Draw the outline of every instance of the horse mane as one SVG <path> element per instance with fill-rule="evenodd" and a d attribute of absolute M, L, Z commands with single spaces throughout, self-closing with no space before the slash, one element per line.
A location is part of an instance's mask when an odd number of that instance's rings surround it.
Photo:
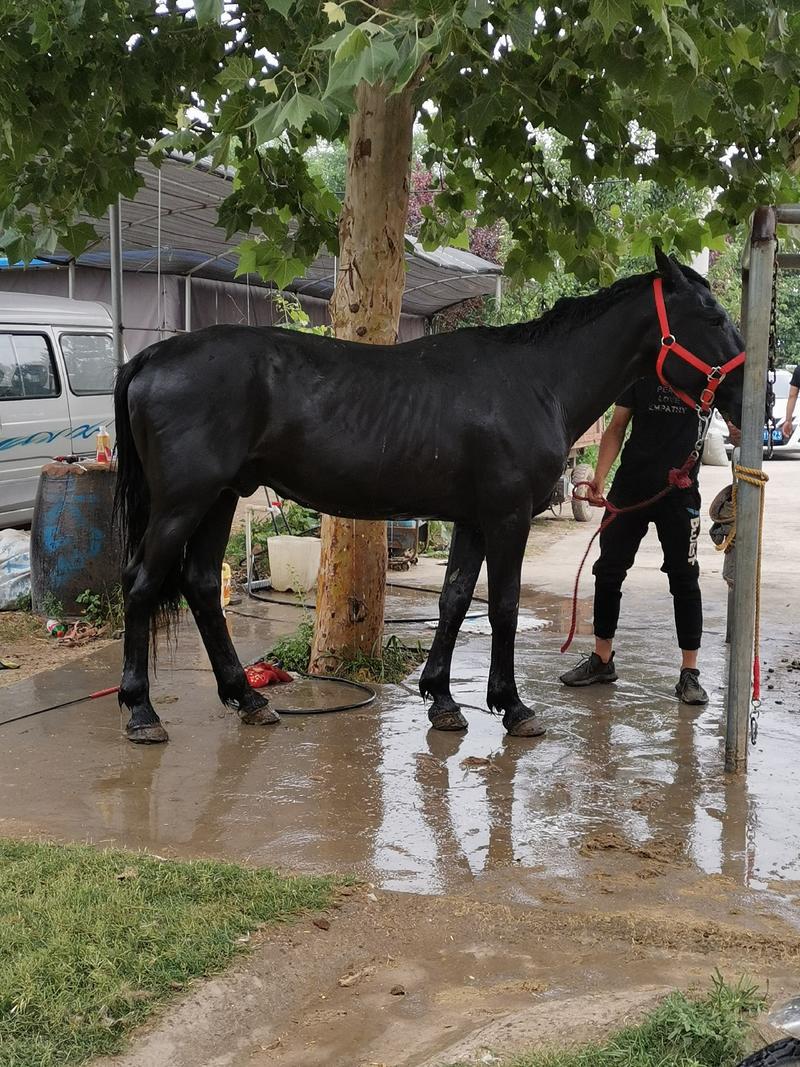
<path fill-rule="evenodd" d="M 652 284 L 653 279 L 658 276 L 657 270 L 644 274 L 634 275 L 622 278 L 592 294 L 572 297 L 560 297 L 552 307 L 537 318 L 529 321 L 495 328 L 506 340 L 513 342 L 531 342 L 539 340 L 556 328 L 573 328 L 590 322 L 631 294 Z M 710 289 L 708 280 L 688 266 L 681 264 L 680 269 L 689 281 Z"/>

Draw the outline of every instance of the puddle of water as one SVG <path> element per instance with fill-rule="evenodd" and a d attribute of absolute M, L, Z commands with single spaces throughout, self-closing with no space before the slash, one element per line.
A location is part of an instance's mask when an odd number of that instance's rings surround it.
<path fill-rule="evenodd" d="M 479 633 L 459 640 L 453 665 L 453 691 L 468 710 L 468 735 L 431 732 L 412 677 L 406 687 L 386 687 L 370 707 L 334 715 L 286 716 L 281 727 L 248 729 L 217 703 L 215 685 L 193 630 L 181 634 L 179 661 L 162 660 L 152 693 L 173 737 L 169 746 L 135 747 L 123 740 L 114 697 L 6 727 L 0 759 L 0 833 L 28 831 L 150 849 L 158 854 L 211 855 L 307 870 L 349 870 L 390 888 L 436 894 L 510 867 L 546 871 L 549 879 L 571 878 L 579 867 L 578 850 L 588 834 L 612 830 L 634 844 L 663 836 L 680 839 L 697 869 L 755 887 L 800 880 L 800 840 L 793 783 L 800 749 L 792 710 L 775 708 L 765 718 L 747 779 L 726 779 L 723 772 L 721 637 L 708 638 L 703 678 L 713 698 L 706 709 L 685 708 L 675 701 L 673 669 L 661 665 L 666 621 L 638 612 L 643 624 L 619 633 L 621 680 L 617 685 L 567 691 L 556 679 L 574 660 L 557 652 L 569 615 L 568 601 L 528 595 L 524 607 L 551 624 L 544 630 L 520 634 L 516 648 L 520 690 L 548 723 L 548 737 L 536 742 L 505 737 L 500 721 L 483 710 L 491 639 Z M 42 706 L 114 683 L 118 675 L 119 649 L 116 645 L 63 670 L 2 691 L 3 709 Z M 290 612 L 281 609 L 280 624 L 234 617 L 234 635 L 243 658 L 253 658 L 295 623 Z M 430 611 L 432 598 L 397 594 L 408 614 Z M 401 632 L 407 637 L 427 638 L 422 622 Z M 580 632 L 586 634 L 590 624 L 582 604 Z M 720 619 L 710 619 L 711 629 L 721 632 Z M 287 699 L 275 690 L 276 706 Z"/>

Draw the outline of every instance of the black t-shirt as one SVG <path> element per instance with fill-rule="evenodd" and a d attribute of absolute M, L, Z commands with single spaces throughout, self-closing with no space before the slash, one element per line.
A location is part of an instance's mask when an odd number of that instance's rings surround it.
<path fill-rule="evenodd" d="M 800 365 L 796 366 L 791 378 L 790 385 L 796 387 L 800 390 Z"/>
<path fill-rule="evenodd" d="M 669 470 L 682 465 L 696 443 L 699 424 L 697 413 L 686 405 L 669 389 L 661 384 L 656 377 L 648 377 L 639 380 L 619 397 L 617 404 L 633 411 L 630 435 L 623 449 L 621 461 L 612 485 L 612 499 L 630 501 L 643 499 L 657 492 L 666 485 Z M 693 484 L 692 492 L 697 492 L 699 460 L 691 473 Z"/>

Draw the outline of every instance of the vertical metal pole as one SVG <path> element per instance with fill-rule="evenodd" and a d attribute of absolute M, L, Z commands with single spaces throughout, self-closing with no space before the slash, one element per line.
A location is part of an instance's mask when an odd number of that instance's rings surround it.
<path fill-rule="evenodd" d="M 75 299 L 75 282 L 76 278 L 75 259 L 70 259 L 68 266 L 68 297 L 70 300 Z"/>
<path fill-rule="evenodd" d="M 192 295 L 191 285 L 192 279 L 192 275 L 188 274 L 185 277 L 184 304 L 184 328 L 186 332 L 190 332 L 192 327 L 191 299 Z"/>
<path fill-rule="evenodd" d="M 761 489 L 741 480 L 737 487 L 737 507 L 736 564 L 728 691 L 725 769 L 731 773 L 746 769 L 752 680 L 758 526 Z M 775 212 L 770 206 L 756 210 L 753 223 L 746 315 L 747 327 L 746 337 L 747 359 L 745 364 L 740 459 L 740 465 L 760 470 L 762 466 L 769 327 L 775 248 Z"/>
<path fill-rule="evenodd" d="M 502 275 L 500 275 L 496 278 L 495 291 L 495 312 L 499 321 L 499 317 L 502 305 L 502 295 L 503 291 L 502 286 Z"/>
<path fill-rule="evenodd" d="M 111 301 L 112 325 L 114 353 L 117 364 L 121 366 L 124 360 L 123 335 L 122 250 L 121 225 L 121 197 L 117 197 L 117 202 L 109 206 L 110 249 Z"/>

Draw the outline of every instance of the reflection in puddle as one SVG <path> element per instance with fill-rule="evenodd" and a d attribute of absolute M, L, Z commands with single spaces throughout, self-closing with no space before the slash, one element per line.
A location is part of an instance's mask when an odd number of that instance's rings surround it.
<path fill-rule="evenodd" d="M 222 856 L 291 868 L 350 870 L 393 889 L 442 893 L 510 865 L 568 879 L 579 867 L 579 850 L 589 835 L 613 831 L 635 845 L 656 838 L 677 838 L 697 869 L 755 887 L 800 878 L 794 782 L 799 743 L 790 713 L 774 709 L 764 721 L 748 779 L 726 779 L 723 772 L 721 637 L 709 639 L 704 676 L 713 700 L 705 710 L 679 706 L 673 694 L 674 677 L 658 663 L 662 634 L 655 628 L 626 633 L 625 673 L 618 685 L 565 691 L 556 678 L 572 660 L 557 653 L 569 607 L 566 601 L 529 596 L 524 606 L 551 624 L 544 630 L 520 634 L 517 649 L 519 688 L 547 721 L 548 737 L 535 742 L 505 737 L 500 721 L 483 710 L 491 641 L 480 633 L 460 639 L 453 665 L 454 693 L 467 709 L 471 729 L 466 736 L 431 732 L 412 677 L 406 687 L 387 687 L 370 707 L 335 715 L 287 716 L 281 726 L 261 730 L 243 727 L 217 704 L 212 673 L 186 667 L 205 663 L 193 630 L 182 636 L 176 670 L 165 659 L 152 689 L 174 740 L 168 747 L 136 748 L 121 740 L 114 698 L 8 727 L 0 760 L 0 832 L 32 831 L 145 848 L 161 854 Z M 55 687 L 67 696 L 101 687 L 117 674 L 119 651 L 115 646 L 60 672 L 57 679 L 42 676 L 4 691 L 33 706 L 52 702 Z M 277 633 L 293 628 L 294 618 L 285 610 L 278 624 L 235 618 L 234 635 L 244 657 L 257 655 Z M 395 595 L 408 613 L 428 610 L 428 599 Z M 430 638 L 421 623 L 406 636 Z"/>

